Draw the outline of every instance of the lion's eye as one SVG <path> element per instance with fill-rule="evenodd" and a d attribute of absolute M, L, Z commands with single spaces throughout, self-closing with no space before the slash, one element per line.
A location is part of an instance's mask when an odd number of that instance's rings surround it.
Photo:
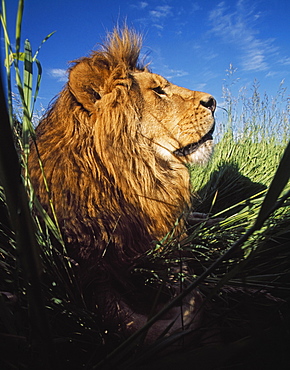
<path fill-rule="evenodd" d="M 166 95 L 166 92 L 159 86 L 155 88 L 152 88 L 153 91 L 160 95 Z"/>

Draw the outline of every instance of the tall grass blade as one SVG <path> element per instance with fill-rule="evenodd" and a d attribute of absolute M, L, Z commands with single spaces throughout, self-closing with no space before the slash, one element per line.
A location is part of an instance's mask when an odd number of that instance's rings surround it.
<path fill-rule="evenodd" d="M 277 170 L 267 193 L 264 200 L 257 218 L 255 222 L 255 226 L 258 230 L 260 228 L 265 220 L 269 215 L 272 211 L 273 207 L 274 207 L 279 196 L 285 187 L 290 177 L 290 141 L 286 148 Z"/>
<path fill-rule="evenodd" d="M 33 328 L 34 342 L 40 351 L 44 351 L 45 361 L 49 361 L 50 357 L 53 352 L 53 348 L 50 334 L 50 330 L 46 316 L 42 295 L 40 276 L 42 268 L 39 253 L 39 248 L 35 236 L 35 226 L 32 219 L 28 203 L 26 191 L 22 181 L 21 170 L 17 153 L 15 149 L 3 90 L 1 77 L 0 82 L 1 133 L 0 138 L 0 180 L 5 192 L 6 200 L 12 226 L 16 236 L 16 242 L 20 260 L 26 279 L 26 285 L 31 321 Z"/>
<path fill-rule="evenodd" d="M 4 34 L 5 55 L 5 59 L 6 63 L 5 63 L 7 82 L 7 87 L 8 107 L 8 111 L 10 123 L 12 126 L 13 118 L 12 97 L 11 73 L 11 70 L 9 60 L 9 56 L 11 48 L 11 46 L 7 30 L 6 9 L 6 7 L 5 0 L 2 0 L 2 12 L 0 16 L 1 18 L 1 22 Z"/>
<path fill-rule="evenodd" d="M 39 52 L 42 46 L 56 31 L 53 31 L 44 38 L 38 48 L 34 56 L 33 55 L 33 60 L 34 62 L 37 58 Z"/>
<path fill-rule="evenodd" d="M 24 64 L 24 98 L 26 103 L 27 109 L 27 116 L 30 120 L 31 114 L 30 105 L 32 94 L 32 76 L 33 72 L 32 65 L 32 54 L 30 42 L 27 40 L 25 40 L 25 50 L 24 57 L 25 55 Z"/>
<path fill-rule="evenodd" d="M 31 110 L 32 86 L 33 69 L 32 66 L 32 54 L 30 42 L 27 40 L 25 40 L 25 51 L 24 56 L 25 54 L 24 65 L 23 80 L 24 86 L 23 84 L 24 100 L 23 118 L 22 129 L 22 143 L 23 147 L 24 161 L 25 165 L 27 164 L 29 152 L 29 141 L 30 133 L 32 130 L 32 126 L 31 121 L 32 117 Z M 29 177 L 26 174 L 25 178 Z"/>
<path fill-rule="evenodd" d="M 32 108 L 31 109 L 33 115 L 35 105 L 38 95 L 40 87 L 40 85 L 42 77 L 42 68 L 41 64 L 38 59 L 33 60 L 35 61 L 37 68 L 37 76 L 35 90 L 32 104 Z M 34 135 L 34 132 L 32 132 L 30 133 Z"/>
<path fill-rule="evenodd" d="M 33 101 L 32 103 L 32 107 L 31 109 L 33 114 L 35 105 L 38 95 L 40 86 L 42 75 L 42 69 L 41 64 L 37 58 L 39 52 L 42 46 L 55 32 L 52 32 L 43 39 L 36 52 L 34 56 L 33 57 L 33 62 L 35 62 L 38 70 L 36 83 Z"/>
<path fill-rule="evenodd" d="M 19 0 L 18 5 L 17 17 L 16 22 L 16 26 L 15 37 L 16 35 L 15 46 L 16 54 L 19 54 L 20 50 L 21 38 L 22 20 L 23 18 L 24 4 L 24 0 Z M 15 60 L 18 61 L 18 58 Z"/>

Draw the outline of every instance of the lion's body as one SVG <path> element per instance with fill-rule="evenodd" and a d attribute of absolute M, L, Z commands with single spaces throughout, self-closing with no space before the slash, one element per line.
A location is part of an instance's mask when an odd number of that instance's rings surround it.
<path fill-rule="evenodd" d="M 139 37 L 126 29 L 122 33 L 114 32 L 105 47 L 88 57 L 76 61 L 69 71 L 69 81 L 37 128 L 37 145 L 57 217 L 70 254 L 84 269 L 87 280 L 92 278 L 90 271 L 106 271 L 111 280 L 118 279 L 126 281 L 128 271 L 136 259 L 153 247 L 155 242 L 163 238 L 179 222 L 176 232 L 181 232 L 183 216 L 190 207 L 190 195 L 189 175 L 185 164 L 189 162 L 205 162 L 211 153 L 214 101 L 210 95 L 181 88 L 170 83 L 162 77 L 152 73 L 137 64 L 141 45 Z M 49 199 L 38 162 L 37 152 L 32 144 L 30 160 L 30 172 L 33 184 L 42 204 L 49 210 Z"/>

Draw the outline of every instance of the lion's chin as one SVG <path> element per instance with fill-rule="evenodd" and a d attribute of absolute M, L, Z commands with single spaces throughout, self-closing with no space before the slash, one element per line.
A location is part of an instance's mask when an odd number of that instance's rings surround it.
<path fill-rule="evenodd" d="M 189 144 L 185 146 L 174 151 L 173 153 L 175 156 L 182 157 L 191 155 L 193 153 L 197 152 L 203 145 L 205 143 L 208 141 L 212 141 L 213 140 L 213 136 L 212 135 L 214 131 L 214 124 L 210 131 L 201 138 L 198 142 L 192 143 Z"/>
<path fill-rule="evenodd" d="M 189 163 L 202 165 L 206 164 L 209 160 L 213 151 L 213 140 L 208 140 L 200 146 L 197 150 L 190 154 L 185 156 L 184 158 L 185 162 Z"/>
<path fill-rule="evenodd" d="M 192 143 L 176 150 L 172 153 L 176 156 L 182 159 L 186 162 L 194 163 L 198 164 L 202 164 L 206 163 L 209 159 L 211 155 L 213 148 L 213 137 L 212 135 L 214 131 L 214 124 L 209 132 L 201 138 L 198 142 Z"/>

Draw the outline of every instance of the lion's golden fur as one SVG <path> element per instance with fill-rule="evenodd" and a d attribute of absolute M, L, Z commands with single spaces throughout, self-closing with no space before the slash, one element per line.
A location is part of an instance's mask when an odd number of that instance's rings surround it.
<path fill-rule="evenodd" d="M 178 233 L 182 224 L 182 218 L 190 206 L 189 174 L 185 164 L 189 162 L 203 162 L 209 157 L 213 140 L 206 140 L 195 153 L 187 155 L 175 155 L 174 151 L 201 140 L 213 127 L 213 104 L 207 104 L 213 98 L 204 93 L 191 91 L 172 84 L 162 77 L 152 73 L 144 66 L 138 64 L 142 38 L 126 28 L 121 32 L 114 30 L 103 47 L 89 55 L 74 62 L 70 69 L 67 83 L 37 128 L 37 146 L 44 169 L 49 191 L 47 192 L 38 162 L 38 155 L 33 143 L 31 147 L 30 174 L 35 190 L 41 202 L 49 211 L 49 199 L 51 198 L 70 254 L 88 272 L 97 266 L 116 278 L 123 276 L 136 259 L 154 246 L 154 242 L 164 237 L 180 218 Z"/>

